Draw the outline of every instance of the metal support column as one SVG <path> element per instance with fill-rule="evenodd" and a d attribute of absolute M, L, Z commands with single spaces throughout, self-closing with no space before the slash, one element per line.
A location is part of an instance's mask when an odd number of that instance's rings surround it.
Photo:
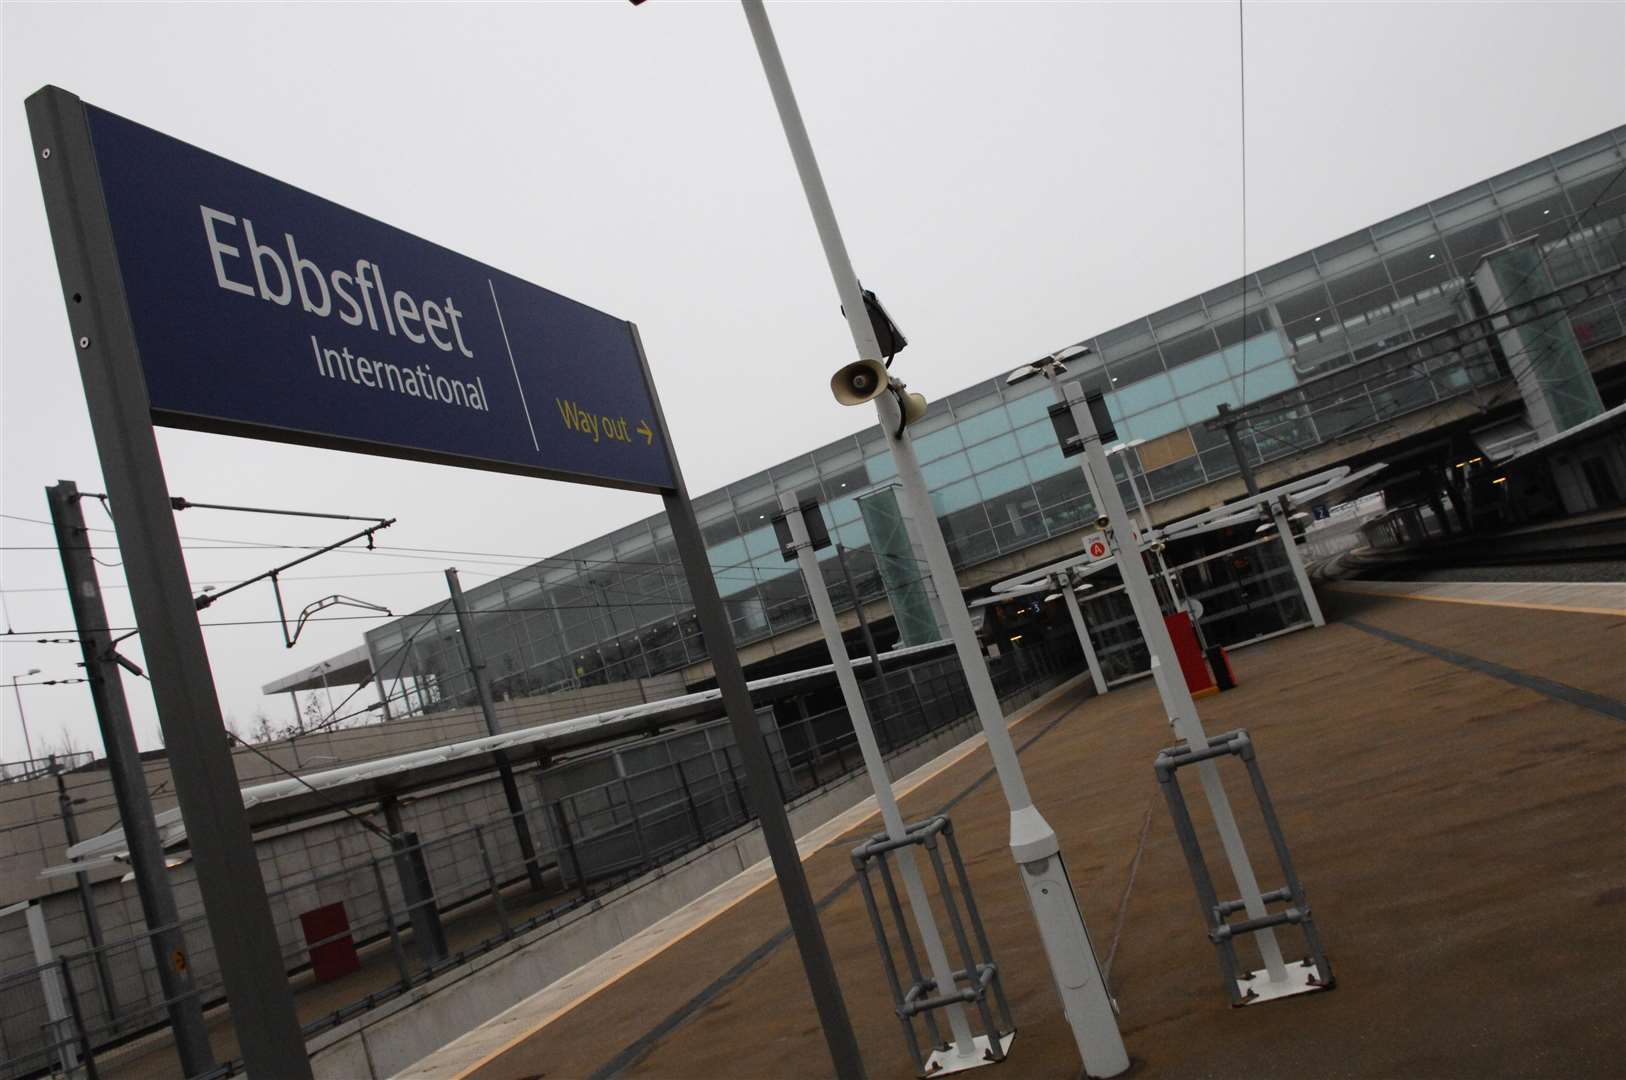
<path fill-rule="evenodd" d="M 138 670 L 115 652 L 77 487 L 68 480 L 45 489 L 76 632 L 104 750 L 161 991 L 164 997 L 182 1073 L 191 1077 L 212 1071 L 215 1062 L 190 970 L 189 954 L 169 878 L 119 669 L 122 663 Z"/>
<path fill-rule="evenodd" d="M 500 734 L 488 672 L 476 639 L 475 630 L 455 568 L 447 568 L 445 574 L 459 626 L 464 655 L 472 677 L 475 681 L 484 722 L 489 735 Z M 532 890 L 539 892 L 543 889 L 543 880 L 535 848 L 512 768 L 504 751 L 494 750 L 491 755 L 497 765 L 501 783 L 528 880 Z"/>
<path fill-rule="evenodd" d="M 1325 620 L 1304 564 L 1302 554 L 1292 533 L 1288 519 L 1281 505 L 1281 500 L 1273 499 L 1266 505 L 1270 516 L 1275 525 L 1287 560 L 1290 566 L 1314 627 L 1325 626 Z"/>
<path fill-rule="evenodd" d="M 199 888 L 209 923 L 239 1045 L 248 1074 L 302 1080 L 312 1073 L 227 741 L 221 737 L 223 719 L 195 606 L 152 422 L 152 413 L 83 103 L 69 92 L 48 86 L 26 99 L 27 116 L 63 292 L 73 350 L 77 355 L 100 466 L 117 521 L 117 539 L 165 741 L 177 798 L 188 833 Z"/>
<path fill-rule="evenodd" d="M 1117 563 L 1130 601 L 1149 651 L 1151 670 L 1166 711 L 1177 734 L 1195 751 L 1205 750 L 1209 743 L 1185 680 L 1144 560 L 1133 539 L 1135 532 L 1115 484 L 1110 481 L 1110 467 L 1082 388 L 1076 381 L 1064 384 L 1064 391 L 1084 449 L 1084 469 L 1107 481 L 1097 483 L 1100 510 L 1108 519 L 1117 547 Z M 1198 764 L 1199 776 L 1233 874 L 1250 918 L 1263 918 L 1266 913 L 1265 904 L 1220 775 L 1212 759 Z M 1268 927 L 1254 936 L 1271 983 L 1284 984 L 1288 977 L 1278 943 Z"/>
<path fill-rule="evenodd" d="M 826 644 L 889 840 L 905 845 L 897 849 L 896 856 L 911 911 L 938 995 L 953 995 L 959 989 L 916 860 L 886 766 L 845 647 L 833 607 L 796 495 L 788 492 L 780 495 L 799 567 Z M 974 1037 L 963 1005 L 956 1002 L 943 1006 L 952 1035 L 950 1048 L 933 1056 L 932 1070 L 957 1071 L 993 1061 L 991 1054 L 1003 1055 L 1003 1045 L 991 1048 L 988 1037 Z"/>
<path fill-rule="evenodd" d="M 104 937 L 89 875 L 83 871 L 75 874 L 76 888 L 95 965 L 98 987 L 109 1022 L 116 1029 L 122 1025 L 116 992 L 104 946 Z M 53 753 L 49 758 L 49 767 L 57 785 L 59 810 L 68 847 L 76 846 L 80 840 L 73 809 L 73 800 L 68 794 L 62 768 Z"/>
<path fill-rule="evenodd" d="M 866 1072 L 785 807 L 778 775 L 757 719 L 736 649 L 731 625 L 716 586 L 702 534 L 669 436 L 667 448 L 675 485 L 661 495 L 720 694 L 746 772 L 749 788 L 831 1059 L 834 1074 L 842 1080 L 862 1079 Z M 636 326 L 628 325 L 648 378 L 648 367 Z M 670 432 L 653 392 L 660 430 Z"/>
<path fill-rule="evenodd" d="M 1259 487 L 1254 474 L 1251 462 L 1245 452 L 1237 430 L 1237 425 L 1240 421 L 1234 419 L 1224 423 L 1224 430 L 1246 489 L 1250 495 L 1259 493 Z M 1219 415 L 1224 419 L 1231 410 L 1231 405 L 1221 402 L 1218 406 Z"/>
<path fill-rule="evenodd" d="M 427 969 L 448 955 L 448 948 L 435 900 L 432 883 L 417 835 L 405 829 L 397 801 L 391 796 L 379 801 L 385 817 L 399 883 L 421 961 Z"/>
<path fill-rule="evenodd" d="M 1066 606 L 1085 658 L 1096 694 L 1103 695 L 1109 690 L 1098 660 L 1069 571 L 1064 571 L 1057 576 Z"/>
<path fill-rule="evenodd" d="M 862 601 L 855 586 L 847 561 L 845 545 L 838 540 L 834 542 L 838 564 L 843 576 L 871 662 L 871 673 L 876 676 L 884 675 L 882 663 Z"/>

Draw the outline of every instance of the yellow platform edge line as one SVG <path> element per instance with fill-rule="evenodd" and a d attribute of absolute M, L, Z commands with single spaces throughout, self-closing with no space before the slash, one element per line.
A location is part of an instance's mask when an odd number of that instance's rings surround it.
<path fill-rule="evenodd" d="M 589 999 L 620 981 L 656 956 L 667 951 L 773 883 L 778 879 L 770 874 L 702 920 L 687 928 L 665 943 L 610 973 L 597 984 L 537 1021 L 529 1023 L 524 1031 L 450 1076 L 464 1080 L 509 1052 Z M 906 787 L 894 780 L 894 794 L 900 800 L 963 761 L 986 744 L 979 729 L 960 744 L 945 751 L 935 761 L 936 767 L 917 777 Z M 1088 676 L 1082 674 L 1064 682 L 1023 707 L 1007 723 L 1011 728 L 1033 716 L 1085 680 Z M 873 809 L 855 823 L 799 854 L 804 863 L 846 833 L 878 815 L 878 809 Z M 876 802 L 873 794 L 852 809 Z M 699 903 L 703 896 L 689 903 Z M 741 874 L 751 872 L 749 866 Z"/>
<path fill-rule="evenodd" d="M 1370 589 L 1344 584 L 1331 584 L 1326 586 L 1329 590 L 1353 594 L 1399 598 L 1427 601 L 1555 612 L 1599 615 L 1626 618 L 1626 608 L 1593 607 L 1573 605 L 1543 604 L 1524 602 Z"/>

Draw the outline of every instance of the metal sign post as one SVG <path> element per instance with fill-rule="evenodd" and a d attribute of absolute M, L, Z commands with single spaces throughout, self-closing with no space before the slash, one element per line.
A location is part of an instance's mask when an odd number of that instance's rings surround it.
<path fill-rule="evenodd" d="M 32 142 L 104 481 L 118 521 L 118 541 L 174 780 L 206 912 L 216 928 L 215 947 L 248 1072 L 297 1080 L 312 1075 L 227 741 L 158 450 L 132 323 L 83 106 L 74 95 L 49 87 L 26 101 Z"/>
<path fill-rule="evenodd" d="M 28 116 L 72 332 L 174 777 L 247 1073 L 295 1079 L 311 1075 L 223 727 L 154 434 L 153 423 L 661 494 L 666 508 L 838 1076 L 858 1079 L 863 1068 L 783 804 L 641 346 L 631 324 L 47 87 L 27 99 Z"/>
<path fill-rule="evenodd" d="M 1033 908 L 1049 964 L 1086 1071 L 1092 1076 L 1111 1077 L 1126 1071 L 1130 1064 L 1078 904 L 1064 866 L 1055 834 L 1033 803 L 984 659 L 895 394 L 883 393 L 874 399 L 880 423 L 892 452 L 907 514 L 911 517 L 965 675 L 1010 812 L 1010 846 Z M 886 354 L 880 348 L 776 43 L 761 0 L 741 0 L 860 360 L 878 360 Z"/>
<path fill-rule="evenodd" d="M 1103 695 L 1109 690 L 1090 636 L 1075 589 L 1070 569 L 1059 572 L 1057 579 L 1072 623 L 1084 654 L 1096 694 Z"/>

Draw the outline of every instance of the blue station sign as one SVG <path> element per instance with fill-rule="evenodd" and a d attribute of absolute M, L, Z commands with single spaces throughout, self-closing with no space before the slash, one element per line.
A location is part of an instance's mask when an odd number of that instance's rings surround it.
<path fill-rule="evenodd" d="M 647 369 L 632 324 L 101 109 L 84 107 L 155 423 L 642 490 L 671 490 L 676 482 Z"/>

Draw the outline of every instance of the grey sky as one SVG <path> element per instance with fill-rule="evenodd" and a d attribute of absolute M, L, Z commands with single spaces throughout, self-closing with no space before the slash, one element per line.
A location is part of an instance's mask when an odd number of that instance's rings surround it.
<path fill-rule="evenodd" d="M 872 414 L 834 405 L 826 381 L 852 348 L 738 5 L 655 2 L 436 6 L 4 4 L 3 28 L 3 513 L 44 519 L 44 486 L 65 477 L 94 492 L 101 484 L 41 207 L 21 100 L 45 83 L 639 324 L 691 490 L 700 493 L 866 425 Z M 1235 277 L 1243 270 L 1236 4 L 819 4 L 769 5 L 855 263 L 912 340 L 897 370 L 930 398 Z M 1626 120 L 1626 5 L 1619 3 L 1247 3 L 1248 268 L 1256 268 Z M 194 500 L 398 516 L 384 544 L 544 556 L 659 509 L 657 498 L 174 431 L 159 432 L 171 491 Z M 284 724 L 289 703 L 260 698 L 260 683 L 359 643 L 365 620 L 317 625 L 289 652 L 273 624 L 206 631 L 224 709 L 246 725 L 260 704 Z M 443 566 L 459 564 L 467 585 L 503 569 L 471 559 L 340 554 L 300 568 L 305 575 L 381 575 L 288 582 L 292 607 L 338 591 L 404 611 L 444 598 Z M 3 518 L 0 581 L 15 630 L 62 630 L 70 626 L 57 558 L 47 528 Z M 83 686 L 24 688 L 35 750 L 67 727 L 83 746 L 100 746 Z M 324 526 L 193 510 L 180 516 L 182 535 L 311 544 L 339 536 Z M 0 645 L 0 676 L 42 668 L 40 679 L 76 676 L 76 647 Z M 195 581 L 232 581 L 272 566 L 283 552 L 190 551 Z M 206 612 L 206 623 L 273 618 L 270 590 L 259 586 Z M 150 696 L 141 684 L 128 686 L 143 746 L 157 745 Z M 0 758 L 24 756 L 15 702 L 6 688 Z M 121 590 L 109 589 L 113 620 L 129 622 Z"/>

